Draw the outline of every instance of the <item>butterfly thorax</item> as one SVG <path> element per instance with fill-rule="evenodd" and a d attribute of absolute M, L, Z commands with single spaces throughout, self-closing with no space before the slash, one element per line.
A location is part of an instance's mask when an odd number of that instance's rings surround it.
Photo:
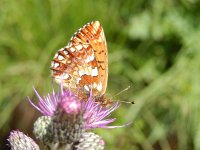
<path fill-rule="evenodd" d="M 108 98 L 104 95 L 99 96 L 101 95 L 97 96 L 94 98 L 96 102 L 100 103 L 101 105 L 106 107 L 107 106 L 108 106 L 113 103 L 110 98 Z"/>
<path fill-rule="evenodd" d="M 93 91 L 87 92 L 84 90 L 77 90 L 79 91 L 75 90 L 71 91 L 81 100 L 87 101 L 91 96 L 93 100 L 94 98 L 95 102 L 96 102 L 102 105 L 102 106 L 106 106 L 104 107 L 108 106 L 113 103 L 111 99 L 107 97 L 106 96 L 105 94 L 101 95 L 96 91 L 97 92 Z"/>

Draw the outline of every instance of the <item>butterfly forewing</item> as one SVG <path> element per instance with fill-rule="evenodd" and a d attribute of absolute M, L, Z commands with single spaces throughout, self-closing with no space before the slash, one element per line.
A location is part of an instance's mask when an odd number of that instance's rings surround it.
<path fill-rule="evenodd" d="M 67 46 L 59 50 L 55 55 L 51 65 L 52 76 L 56 82 L 61 83 L 68 89 L 72 90 L 76 93 L 82 93 L 83 97 L 89 93 L 91 89 L 94 96 L 101 97 L 105 93 L 107 85 L 108 71 L 107 48 L 106 41 L 103 29 L 98 20 L 87 24 L 78 30 L 73 36 Z"/>

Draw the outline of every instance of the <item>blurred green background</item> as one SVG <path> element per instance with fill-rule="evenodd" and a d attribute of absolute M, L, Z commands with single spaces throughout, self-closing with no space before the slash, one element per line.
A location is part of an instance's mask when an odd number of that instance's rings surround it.
<path fill-rule="evenodd" d="M 109 58 L 109 77 L 108 82 L 107 95 L 117 100 L 135 101 L 135 105 L 124 104 L 112 115 L 118 119 L 113 125 L 120 125 L 128 122 L 133 121 L 133 124 L 127 127 L 118 129 L 98 129 L 96 132 L 102 136 L 106 142 L 106 149 L 111 150 L 191 150 L 200 150 L 200 42 L 200 1 L 196 0 L 148 0 L 113 0 L 105 1 L 101 0 L 97 1 L 91 0 L 86 1 L 82 0 L 28 0 L 21 0 L 17 1 L 9 0 L 1 0 L 0 3 L 0 149 L 8 149 L 6 139 L 12 129 L 18 129 L 33 137 L 32 132 L 32 124 L 40 114 L 31 106 L 27 100 L 27 96 L 36 100 L 32 87 L 34 85 L 41 95 L 45 95 L 49 92 L 51 92 L 52 86 L 50 75 L 50 63 L 56 51 L 60 48 L 65 46 L 74 32 L 88 22 L 95 20 L 99 20 L 103 27 L 107 39 Z M 116 97 L 114 95 L 126 88 L 131 85 L 131 89 L 123 93 Z"/>

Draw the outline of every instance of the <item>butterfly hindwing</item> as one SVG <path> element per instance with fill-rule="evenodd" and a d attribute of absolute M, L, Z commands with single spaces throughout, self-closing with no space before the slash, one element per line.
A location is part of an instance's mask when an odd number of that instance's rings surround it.
<path fill-rule="evenodd" d="M 107 85 L 108 71 L 107 48 L 106 41 L 103 29 L 98 20 L 87 24 L 78 30 L 71 39 L 67 46 L 59 50 L 55 55 L 51 65 L 52 72 L 52 76 L 56 82 L 60 83 L 62 82 L 65 87 L 73 91 L 78 92 L 80 89 L 84 95 L 84 93 L 89 93 L 90 90 L 92 90 L 94 96 L 101 96 L 105 93 Z"/>

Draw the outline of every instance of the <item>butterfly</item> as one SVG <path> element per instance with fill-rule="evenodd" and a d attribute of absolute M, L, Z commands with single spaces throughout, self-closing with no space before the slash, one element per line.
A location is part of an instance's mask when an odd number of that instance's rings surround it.
<path fill-rule="evenodd" d="M 51 64 L 52 76 L 55 81 L 60 84 L 62 83 L 65 88 L 70 90 L 81 98 L 86 99 L 92 90 L 92 95 L 95 101 L 99 102 L 104 105 L 110 103 L 108 99 L 105 98 L 105 92 L 107 87 L 108 73 L 108 57 L 106 40 L 103 29 L 99 21 L 92 21 L 81 28 L 73 35 L 69 42 L 65 47 L 58 50 L 53 59 Z"/>

